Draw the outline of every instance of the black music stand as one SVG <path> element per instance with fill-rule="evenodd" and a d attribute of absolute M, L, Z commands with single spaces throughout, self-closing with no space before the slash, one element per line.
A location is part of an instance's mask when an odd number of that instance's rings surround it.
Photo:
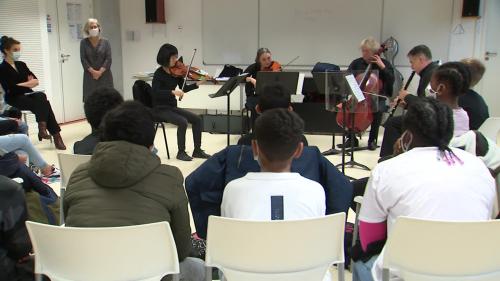
<path fill-rule="evenodd" d="M 342 152 L 343 150 L 342 163 L 335 166 L 337 167 L 342 166 L 343 171 L 345 166 L 350 166 L 351 169 L 357 167 L 369 171 L 371 170 L 367 166 L 357 162 L 354 159 L 354 152 L 365 149 L 363 148 L 355 148 L 354 146 L 355 130 L 349 130 L 349 134 L 351 139 L 351 146 L 349 150 L 350 156 L 350 160 L 345 163 L 345 139 L 346 135 L 345 128 L 345 122 L 344 122 L 343 126 L 344 132 L 343 139 Z M 347 98 L 343 101 L 342 106 L 343 117 L 346 121 L 347 114 L 346 111 L 346 107 L 350 105 L 350 110 L 351 128 L 354 128 L 355 122 L 356 112 L 355 112 L 358 101 L 355 94 L 355 90 L 346 82 L 346 88 Z M 372 95 L 368 94 L 364 96 L 367 99 L 372 99 L 372 110 L 378 110 L 378 99 L 377 95 Z M 359 89 L 359 85 L 355 82 L 356 87 Z M 347 103 L 351 95 L 349 105 Z"/>
<path fill-rule="evenodd" d="M 296 94 L 297 89 L 298 85 L 299 76 L 299 72 L 268 72 L 262 71 L 257 73 L 257 77 L 256 80 L 258 81 L 256 87 L 256 95 L 258 96 L 268 84 L 279 82 L 278 83 L 282 84 L 284 88 L 288 90 L 291 95 Z"/>
<path fill-rule="evenodd" d="M 326 110 L 335 112 L 339 109 L 335 105 L 343 102 L 347 96 L 346 91 L 346 85 L 344 76 L 348 73 L 347 72 L 335 71 L 326 71 L 324 72 L 313 72 L 313 79 L 315 83 L 318 90 L 319 94 L 325 95 Z M 335 127 L 332 132 L 332 147 L 328 150 L 321 153 L 325 156 L 341 154 L 342 150 L 335 149 Z M 343 132 L 345 132 L 345 128 L 343 128 Z"/>
<path fill-rule="evenodd" d="M 225 83 L 217 92 L 213 94 L 209 94 L 209 97 L 214 98 L 225 96 L 227 96 L 227 146 L 231 145 L 230 144 L 230 96 L 231 94 L 236 88 L 240 83 L 244 83 L 246 78 L 249 74 L 244 74 L 237 76 L 233 77 L 226 82 Z"/>
<path fill-rule="evenodd" d="M 332 72 L 317 72 L 313 73 L 313 77 L 320 93 L 325 94 L 325 110 L 338 113 L 342 110 L 343 118 L 345 120 L 347 116 L 347 101 L 351 92 L 349 91 L 345 76 L 351 73 L 345 71 L 336 71 Z M 342 164 L 336 166 L 341 166 L 341 171 L 345 176 L 345 157 L 348 153 L 345 147 L 347 132 L 345 121 L 342 125 L 342 147 L 340 151 L 335 148 L 335 133 L 333 132 L 332 138 L 333 148 L 323 153 L 325 155 L 342 154 Z M 335 114 L 334 122 L 337 122 Z M 340 108 L 339 105 L 343 105 Z"/>

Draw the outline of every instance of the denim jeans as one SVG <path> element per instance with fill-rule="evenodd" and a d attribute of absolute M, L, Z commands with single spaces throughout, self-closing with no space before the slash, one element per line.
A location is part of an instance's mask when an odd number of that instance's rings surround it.
<path fill-rule="evenodd" d="M 188 257 L 179 263 L 180 273 L 179 277 L 180 281 L 205 281 L 205 266 L 204 261 L 198 258 Z M 172 274 L 161 279 L 161 281 L 168 281 L 172 280 Z"/>
<path fill-rule="evenodd" d="M 355 262 L 353 265 L 352 276 L 352 280 L 355 281 L 373 281 L 373 276 L 372 278 L 371 270 L 378 256 L 378 255 L 371 257 L 367 262 L 359 261 Z"/>
<path fill-rule="evenodd" d="M 27 135 L 21 134 L 9 134 L 11 135 L 0 136 L 0 149 L 1 149 L 7 152 L 11 152 L 22 151 L 28 154 L 30 160 L 36 167 L 40 168 L 44 168 L 49 165 L 45 161 L 42 156 L 38 151 L 33 145 Z"/>

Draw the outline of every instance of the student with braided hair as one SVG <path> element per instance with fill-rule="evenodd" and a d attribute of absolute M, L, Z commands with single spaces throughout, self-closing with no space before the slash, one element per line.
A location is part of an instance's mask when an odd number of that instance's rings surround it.
<path fill-rule="evenodd" d="M 454 128 L 454 136 L 457 137 L 469 131 L 469 118 L 467 112 L 459 106 L 459 97 L 463 96 L 469 89 L 471 81 L 471 74 L 468 67 L 463 62 L 448 62 L 438 67 L 434 72 L 431 78 L 429 92 L 431 97 L 433 97 L 453 108 Z M 402 134 L 404 130 L 404 126 L 397 132 L 391 129 L 391 137 L 384 133 L 384 138 L 380 154 L 383 158 L 394 154 L 393 148 L 396 140 L 401 136 L 396 134 Z M 398 97 L 408 106 L 422 98 L 417 96 L 412 95 L 402 91 Z"/>
<path fill-rule="evenodd" d="M 380 163 L 375 167 L 368 182 L 360 214 L 360 236 L 362 253 L 357 257 L 353 273 L 353 280 L 381 280 L 382 264 L 380 250 L 396 219 L 400 216 L 407 216 L 416 218 L 461 221 L 483 221 L 491 218 L 495 194 L 495 183 L 488 170 L 480 159 L 460 149 L 450 148 L 448 144 L 453 136 L 455 124 L 453 110 L 446 104 L 432 98 L 420 98 L 410 105 L 403 121 L 406 129 L 397 146 L 402 154 Z M 447 83 L 437 71 L 433 85 L 434 90 L 438 82 Z M 438 86 L 443 93 L 445 88 L 452 85 Z M 450 92 L 461 90 L 457 88 L 452 88 Z M 447 70 L 442 73 L 454 72 Z"/>

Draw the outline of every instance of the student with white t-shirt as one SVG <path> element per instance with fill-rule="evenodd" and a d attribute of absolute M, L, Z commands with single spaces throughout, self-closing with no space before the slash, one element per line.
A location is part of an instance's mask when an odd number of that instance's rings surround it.
<path fill-rule="evenodd" d="M 255 137 L 252 141 L 252 148 L 254 155 L 257 158 L 262 172 L 254 173 L 250 172 L 246 176 L 229 182 L 224 191 L 221 207 L 221 215 L 225 217 L 254 220 L 288 220 L 318 217 L 325 215 L 325 193 L 323 187 L 317 182 L 304 178 L 299 174 L 290 172 L 292 160 L 299 157 L 303 149 L 302 136 L 304 127 L 304 123 L 298 115 L 285 109 L 273 109 L 265 112 L 256 120 L 255 129 Z"/>
<path fill-rule="evenodd" d="M 404 118 L 405 132 L 399 141 L 398 149 L 402 150 L 402 154 L 378 164 L 373 171 L 368 183 L 359 217 L 360 223 L 360 237 L 362 250 L 369 253 L 371 246 L 385 240 L 398 216 L 407 216 L 416 218 L 458 221 L 482 221 L 490 219 L 495 197 L 495 185 L 494 180 L 483 162 L 478 158 L 462 150 L 447 147 L 453 135 L 454 122 L 452 110 L 446 105 L 432 98 L 422 98 L 410 106 Z M 381 280 L 382 266 L 382 254 L 364 258 L 364 262 L 359 260 L 354 264 L 353 281 Z"/>

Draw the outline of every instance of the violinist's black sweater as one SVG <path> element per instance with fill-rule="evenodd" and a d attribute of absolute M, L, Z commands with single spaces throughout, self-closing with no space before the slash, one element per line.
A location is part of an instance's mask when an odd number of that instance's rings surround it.
<path fill-rule="evenodd" d="M 155 108 L 166 106 L 177 107 L 177 101 L 175 96 L 172 92 L 178 85 L 180 89 L 184 83 L 184 79 L 180 77 L 175 77 L 168 73 L 160 66 L 155 72 L 153 77 L 152 86 L 152 104 Z M 188 92 L 198 88 L 198 84 L 186 84 L 184 88 L 184 92 Z"/>

